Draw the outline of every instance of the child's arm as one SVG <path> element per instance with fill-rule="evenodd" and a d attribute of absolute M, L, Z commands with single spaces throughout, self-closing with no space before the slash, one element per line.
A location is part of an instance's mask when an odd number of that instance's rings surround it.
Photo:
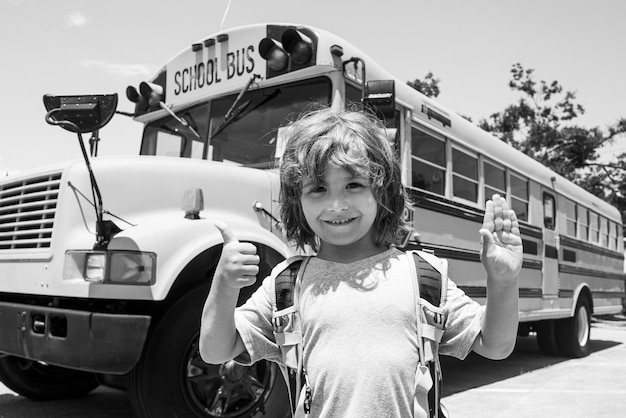
<path fill-rule="evenodd" d="M 199 344 L 200 354 L 204 361 L 215 364 L 221 363 L 232 359 L 244 351 L 244 346 L 235 326 L 234 315 L 240 289 L 254 284 L 259 270 L 259 257 L 256 253 L 256 247 L 249 243 L 240 243 L 232 233 L 226 224 L 219 222 L 214 225 L 220 230 L 224 240 L 224 247 L 214 275 L 211 287 L 202 313 Z"/>
<path fill-rule="evenodd" d="M 518 277 L 521 269 L 523 258 L 523 252 L 518 221 L 513 210 L 509 209 L 505 199 L 495 194 L 492 199 L 487 202 L 483 226 L 480 231 L 481 241 L 481 260 L 487 274 L 487 297 L 486 310 L 481 326 L 481 331 L 473 346 L 473 350 L 485 357 L 495 359 L 506 358 L 512 351 L 515 345 L 518 326 L 518 287 Z"/>

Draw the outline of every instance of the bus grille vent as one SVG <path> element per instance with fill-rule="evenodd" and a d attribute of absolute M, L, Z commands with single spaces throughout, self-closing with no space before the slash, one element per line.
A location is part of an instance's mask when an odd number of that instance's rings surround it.
<path fill-rule="evenodd" d="M 50 248 L 54 220 L 57 204 L 61 176 L 60 172 L 25 179 L 0 185 L 0 250 Z"/>

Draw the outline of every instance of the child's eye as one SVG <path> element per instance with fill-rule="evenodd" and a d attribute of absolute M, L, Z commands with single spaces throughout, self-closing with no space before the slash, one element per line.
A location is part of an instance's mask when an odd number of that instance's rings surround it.
<path fill-rule="evenodd" d="M 363 181 L 358 181 L 354 182 L 351 182 L 346 185 L 346 188 L 349 189 L 355 189 L 369 187 L 369 185 L 367 182 Z"/>
<path fill-rule="evenodd" d="M 325 187 L 320 185 L 315 185 L 317 186 L 312 186 L 305 189 L 305 192 L 311 194 L 322 193 L 326 191 L 326 189 Z"/>

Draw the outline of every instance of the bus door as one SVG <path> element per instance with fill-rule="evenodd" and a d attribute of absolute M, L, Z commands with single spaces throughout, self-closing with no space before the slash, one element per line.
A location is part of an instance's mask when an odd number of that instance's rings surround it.
<path fill-rule="evenodd" d="M 542 289 L 544 297 L 557 297 L 559 288 L 558 253 L 558 234 L 556 230 L 556 201 L 554 196 L 551 192 L 543 191 L 543 214 L 544 218 L 543 227 L 543 244 L 544 248 L 543 255 L 543 282 Z"/>

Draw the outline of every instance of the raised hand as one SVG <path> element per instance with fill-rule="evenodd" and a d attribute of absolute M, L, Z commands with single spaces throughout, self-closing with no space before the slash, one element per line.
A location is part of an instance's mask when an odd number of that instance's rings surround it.
<path fill-rule="evenodd" d="M 259 268 L 260 257 L 256 254 L 256 247 L 250 243 L 243 243 L 239 242 L 230 229 L 224 222 L 216 222 L 215 226 L 220 232 L 224 240 L 224 244 L 221 256 L 216 269 L 215 280 L 219 280 L 224 284 L 232 288 L 238 289 L 249 286 L 255 283 Z"/>
<path fill-rule="evenodd" d="M 514 211 L 509 208 L 505 199 L 495 193 L 491 200 L 487 201 L 483 225 L 479 232 L 481 237 L 481 260 L 488 276 L 498 280 L 517 280 L 523 262 L 523 251 L 520 233 L 519 224 Z"/>

